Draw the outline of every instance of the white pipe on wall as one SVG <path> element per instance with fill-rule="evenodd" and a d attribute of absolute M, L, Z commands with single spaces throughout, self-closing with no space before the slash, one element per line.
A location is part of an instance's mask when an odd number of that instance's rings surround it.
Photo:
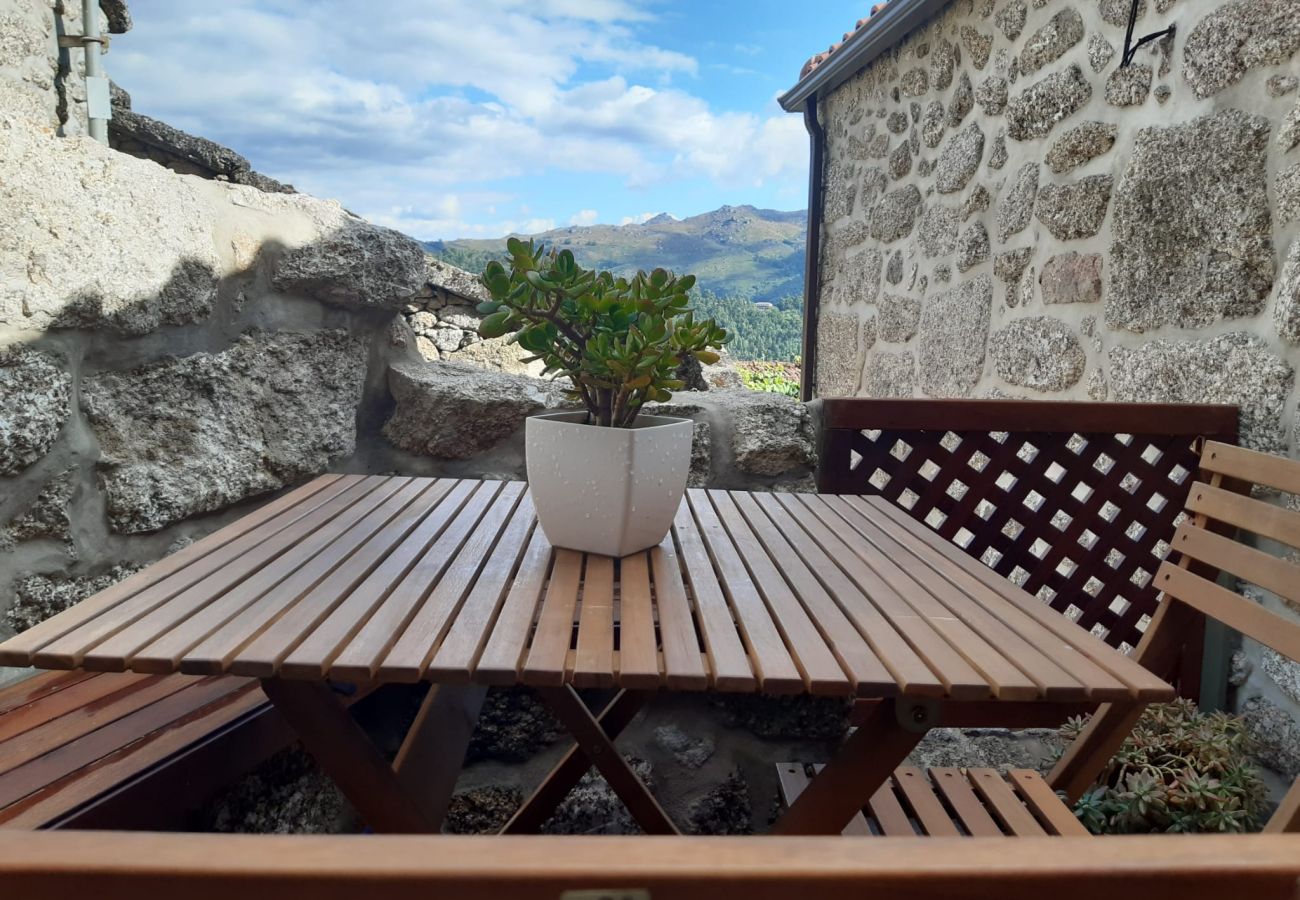
<path fill-rule="evenodd" d="M 103 41 L 100 26 L 98 0 L 82 0 L 83 31 L 81 38 L 85 55 L 85 75 L 89 134 L 94 140 L 108 144 L 108 121 L 111 116 L 111 109 L 109 85 L 102 63 Z"/>

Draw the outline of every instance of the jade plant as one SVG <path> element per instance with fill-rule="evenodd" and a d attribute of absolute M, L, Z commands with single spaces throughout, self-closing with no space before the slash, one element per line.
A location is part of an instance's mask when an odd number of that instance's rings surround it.
<path fill-rule="evenodd" d="M 585 405 L 591 425 L 626 428 L 632 425 L 645 403 L 669 401 L 672 391 L 684 387 L 676 372 L 685 358 L 692 355 L 704 364 L 715 363 L 728 334 L 711 319 L 696 321 L 689 305 L 694 275 L 677 276 L 661 268 L 626 278 L 582 268 L 568 249 L 555 252 L 533 241 L 507 240 L 508 266 L 497 260 L 489 262 L 480 278 L 492 297 L 477 307 L 483 317 L 478 334 L 487 339 L 513 333 L 511 339 L 531 355 L 526 361 L 542 361 L 545 374 L 569 379 L 573 386 L 566 396 Z"/>
<path fill-rule="evenodd" d="M 1224 713 L 1201 713 L 1189 699 L 1149 706 L 1097 782 L 1075 805 L 1076 816 L 1093 833 L 1204 832 L 1233 832 L 1257 830 L 1266 805 L 1266 789 L 1258 771 L 1250 762 L 1251 742 L 1240 717 Z M 1062 736 L 1071 740 L 1079 734 L 1088 720 L 1074 717 L 1061 728 Z"/>

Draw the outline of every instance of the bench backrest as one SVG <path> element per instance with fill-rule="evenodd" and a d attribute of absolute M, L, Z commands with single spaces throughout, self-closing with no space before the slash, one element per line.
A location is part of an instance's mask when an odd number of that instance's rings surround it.
<path fill-rule="evenodd" d="M 1190 518 L 1179 525 L 1171 543 L 1179 558 L 1165 561 L 1156 574 L 1155 585 L 1163 591 L 1167 602 L 1181 602 L 1291 659 L 1300 661 L 1300 624 L 1211 580 L 1216 571 L 1273 593 L 1281 604 L 1300 604 L 1300 513 L 1251 496 L 1262 491 L 1239 490 L 1249 485 L 1300 497 L 1300 462 L 1216 442 L 1208 442 L 1201 457 L 1202 478 L 1191 486 L 1186 506 Z M 1274 831 L 1300 831 L 1300 778 L 1268 825 Z M 1257 538 L 1249 544 L 1240 539 L 1247 534 Z"/>
<path fill-rule="evenodd" d="M 1166 554 L 1196 469 L 1202 438 L 1236 443 L 1238 410 L 1234 406 L 1059 402 L 1053 401 L 827 399 L 814 405 L 820 420 L 818 488 L 821 493 L 881 494 L 969 553 L 1118 648 L 1135 648 L 1159 602 L 1153 576 Z"/>

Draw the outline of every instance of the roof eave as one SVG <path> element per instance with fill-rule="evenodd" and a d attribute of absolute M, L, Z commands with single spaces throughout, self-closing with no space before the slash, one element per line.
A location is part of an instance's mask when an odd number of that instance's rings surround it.
<path fill-rule="evenodd" d="M 787 112 L 800 111 L 810 97 L 821 96 L 833 90 L 854 74 L 896 45 L 911 31 L 919 27 L 945 6 L 950 0 L 892 0 L 818 66 L 777 100 Z"/>

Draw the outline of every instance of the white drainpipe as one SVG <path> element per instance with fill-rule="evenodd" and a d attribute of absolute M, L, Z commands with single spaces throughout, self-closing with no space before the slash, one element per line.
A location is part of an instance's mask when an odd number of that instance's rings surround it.
<path fill-rule="evenodd" d="M 101 35 L 98 0 L 82 0 L 83 33 L 80 39 L 84 48 L 85 60 L 85 78 L 89 132 L 92 138 L 104 144 L 108 144 L 108 121 L 111 117 L 109 79 L 105 76 L 101 57 L 103 50 L 104 39 Z"/>

